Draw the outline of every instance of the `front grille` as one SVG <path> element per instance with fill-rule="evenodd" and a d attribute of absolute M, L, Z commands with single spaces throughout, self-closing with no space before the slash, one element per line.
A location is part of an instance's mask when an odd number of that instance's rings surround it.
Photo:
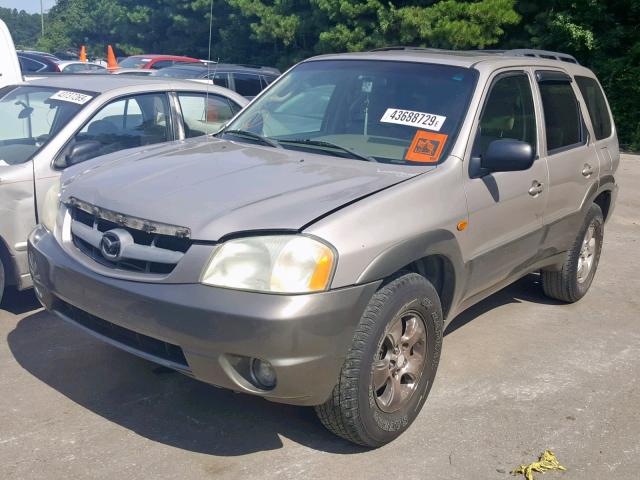
<path fill-rule="evenodd" d="M 151 226 L 144 225 L 144 230 L 127 226 L 125 221 L 118 223 L 110 219 L 104 218 L 106 216 L 113 217 L 113 215 L 101 215 L 102 210 L 90 208 L 85 204 L 79 205 L 78 203 L 68 205 L 72 221 L 78 223 L 102 233 L 116 229 L 126 230 L 133 238 L 136 245 L 149 247 L 170 252 L 186 253 L 191 246 L 192 242 L 188 236 L 169 235 L 162 233 L 156 233 Z M 170 274 L 175 268 L 177 263 L 170 262 L 148 261 L 143 259 L 129 258 L 123 258 L 117 261 L 112 261 L 104 257 L 98 245 L 93 244 L 76 234 L 72 231 L 72 239 L 75 246 L 83 253 L 101 265 L 111 268 L 142 273 L 155 274 Z"/>
<path fill-rule="evenodd" d="M 67 318 L 80 325 L 92 331 L 123 345 L 127 346 L 137 351 L 150 355 L 154 357 L 174 363 L 188 369 L 188 364 L 182 350 L 179 346 L 168 343 L 136 332 L 117 325 L 90 314 L 78 308 L 59 299 L 55 299 L 52 309 L 62 314 Z"/>

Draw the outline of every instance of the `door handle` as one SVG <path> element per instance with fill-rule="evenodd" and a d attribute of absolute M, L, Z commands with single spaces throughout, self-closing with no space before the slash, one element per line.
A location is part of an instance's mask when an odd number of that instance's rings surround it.
<path fill-rule="evenodd" d="M 587 178 L 591 176 L 594 172 L 592 166 L 588 164 L 585 164 L 581 172 L 583 176 Z"/>
<path fill-rule="evenodd" d="M 542 193 L 544 189 L 544 185 L 536 180 L 534 180 L 528 192 L 532 197 L 536 197 Z"/>

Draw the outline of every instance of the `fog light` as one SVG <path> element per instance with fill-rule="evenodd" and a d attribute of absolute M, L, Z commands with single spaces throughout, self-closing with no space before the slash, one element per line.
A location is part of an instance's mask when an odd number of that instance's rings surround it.
<path fill-rule="evenodd" d="M 254 358 L 251 362 L 251 373 L 256 383 L 261 387 L 265 389 L 270 390 L 274 388 L 276 384 L 276 374 L 271 364 L 267 361 Z"/>

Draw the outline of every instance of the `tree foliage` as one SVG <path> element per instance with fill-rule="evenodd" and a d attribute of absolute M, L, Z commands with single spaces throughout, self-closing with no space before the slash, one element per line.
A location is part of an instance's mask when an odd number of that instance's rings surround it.
<path fill-rule="evenodd" d="M 598 73 L 612 106 L 623 143 L 640 150 L 640 35 L 636 32 L 640 19 L 640 2 L 636 0 L 540 0 L 340 0 L 213 0 L 212 58 L 227 62 L 267 64 L 285 68 L 306 57 L 321 53 L 365 50 L 388 45 L 415 45 L 439 48 L 467 49 L 472 48 L 531 47 L 570 52 Z M 207 58 L 209 45 L 210 0 L 59 0 L 46 19 L 46 35 L 39 39 L 39 16 L 0 8 L 0 15 L 9 25 L 18 44 L 52 51 L 84 44 L 92 55 L 104 57 L 107 44 L 112 44 L 120 55 L 143 53 L 172 53 Z"/>
<path fill-rule="evenodd" d="M 27 12 L 14 9 L 0 7 L 0 18 L 8 25 L 17 48 L 33 46 L 36 39 L 41 35 L 41 19 L 39 14 L 28 14 Z"/>

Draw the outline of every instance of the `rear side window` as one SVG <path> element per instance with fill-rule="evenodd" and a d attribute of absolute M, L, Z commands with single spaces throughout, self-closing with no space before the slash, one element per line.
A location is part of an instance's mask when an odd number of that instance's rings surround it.
<path fill-rule="evenodd" d="M 539 86 L 544 113 L 548 153 L 558 150 L 581 145 L 585 143 L 586 139 L 582 118 L 578 102 L 570 82 L 541 82 Z"/>
<path fill-rule="evenodd" d="M 208 95 L 195 93 L 178 93 L 178 96 L 183 116 L 186 137 L 190 138 L 218 132 L 226 122 L 232 118 L 234 114 L 230 102 L 226 99 L 212 94 Z"/>
<path fill-rule="evenodd" d="M 595 79 L 581 76 L 576 76 L 576 81 L 587 106 L 590 118 L 593 125 L 595 135 L 597 140 L 608 138 L 612 132 L 612 123 L 603 92 Z"/>
<path fill-rule="evenodd" d="M 474 146 L 473 156 L 482 156 L 491 142 L 501 139 L 509 139 L 523 141 L 529 143 L 535 151 L 537 142 L 535 112 L 533 99 L 529 77 L 523 73 L 510 73 L 503 76 L 499 76 L 494 82 L 484 108 Z"/>
<path fill-rule="evenodd" d="M 251 97 L 256 96 L 262 91 L 262 87 L 259 75 L 239 73 L 233 73 L 233 76 L 235 84 L 235 88 L 236 92 L 243 96 L 247 97 Z"/>
<path fill-rule="evenodd" d="M 46 65 L 43 63 L 24 57 L 19 56 L 19 61 L 22 71 L 30 73 L 34 72 L 38 72 L 42 71 L 46 69 Z"/>
<path fill-rule="evenodd" d="M 154 63 L 151 65 L 151 69 L 156 70 L 173 66 L 176 62 L 169 60 L 165 60 L 163 61 L 158 61 Z"/>

